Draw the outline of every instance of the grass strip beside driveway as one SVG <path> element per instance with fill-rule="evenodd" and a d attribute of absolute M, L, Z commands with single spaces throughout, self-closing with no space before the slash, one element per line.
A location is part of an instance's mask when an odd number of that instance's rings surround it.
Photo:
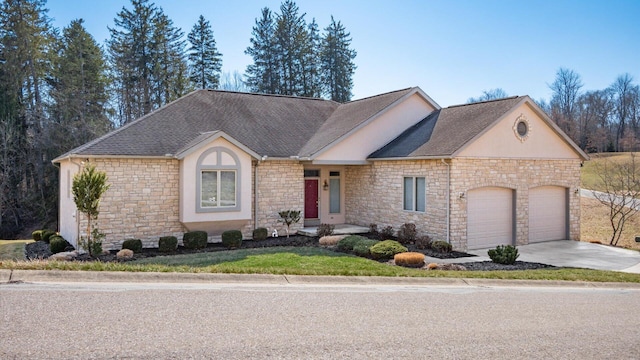
<path fill-rule="evenodd" d="M 185 255 L 162 256 L 121 263 L 113 262 L 11 261 L 0 261 L 0 268 L 9 269 L 41 270 L 112 271 L 147 272 L 221 273 L 266 274 L 350 276 L 426 277 L 473 278 L 523 280 L 554 280 L 600 282 L 625 282 L 640 283 L 640 274 L 631 274 L 618 272 L 583 269 L 548 269 L 517 271 L 460 271 L 422 270 L 403 268 L 320 248 L 306 247 L 278 247 L 201 253 Z"/>
<path fill-rule="evenodd" d="M 0 261 L 5 260 L 19 260 L 24 258 L 24 249 L 26 244 L 33 242 L 33 240 L 0 240 Z"/>

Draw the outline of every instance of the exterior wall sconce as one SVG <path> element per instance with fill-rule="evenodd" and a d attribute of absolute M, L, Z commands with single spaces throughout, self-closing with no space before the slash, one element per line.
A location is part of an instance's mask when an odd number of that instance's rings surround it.
<path fill-rule="evenodd" d="M 323 190 L 325 190 L 325 191 L 329 189 L 329 185 L 326 179 L 325 179 L 322 186 Z"/>
<path fill-rule="evenodd" d="M 580 188 L 576 187 L 574 190 L 574 194 L 576 194 L 576 195 L 580 193 Z"/>
<path fill-rule="evenodd" d="M 460 192 L 459 194 L 459 198 L 462 199 L 466 198 L 465 197 L 465 192 Z"/>

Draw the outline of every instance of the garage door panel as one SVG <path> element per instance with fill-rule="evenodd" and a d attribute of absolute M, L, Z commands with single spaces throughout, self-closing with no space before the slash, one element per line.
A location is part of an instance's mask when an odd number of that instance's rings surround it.
<path fill-rule="evenodd" d="M 513 234 L 513 191 L 510 189 L 495 187 L 484 187 L 486 188 L 475 189 L 468 192 L 467 203 L 467 245 L 469 249 L 488 248 L 503 244 L 512 244 Z"/>
<path fill-rule="evenodd" d="M 567 238 L 567 191 L 565 187 L 551 186 L 541 186 L 529 190 L 529 243 L 556 240 L 563 240 Z"/>

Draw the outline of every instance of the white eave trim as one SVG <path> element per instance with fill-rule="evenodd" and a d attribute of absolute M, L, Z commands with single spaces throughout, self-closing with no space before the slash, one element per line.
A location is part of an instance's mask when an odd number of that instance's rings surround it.
<path fill-rule="evenodd" d="M 219 138 L 222 138 L 239 148 L 243 151 L 251 156 L 255 159 L 261 159 L 262 157 L 252 150 L 240 142 L 236 140 L 232 137 L 222 131 L 212 131 L 214 132 L 203 133 L 198 141 L 194 144 L 186 148 L 180 149 L 174 157 L 179 160 L 183 159 L 187 156 L 195 152 L 204 146 Z"/>

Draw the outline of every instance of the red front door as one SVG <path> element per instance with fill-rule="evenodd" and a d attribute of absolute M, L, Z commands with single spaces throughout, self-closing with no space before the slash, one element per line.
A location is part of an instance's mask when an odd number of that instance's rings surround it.
<path fill-rule="evenodd" d="M 319 183 L 318 179 L 305 179 L 305 219 L 318 219 L 318 185 Z"/>

